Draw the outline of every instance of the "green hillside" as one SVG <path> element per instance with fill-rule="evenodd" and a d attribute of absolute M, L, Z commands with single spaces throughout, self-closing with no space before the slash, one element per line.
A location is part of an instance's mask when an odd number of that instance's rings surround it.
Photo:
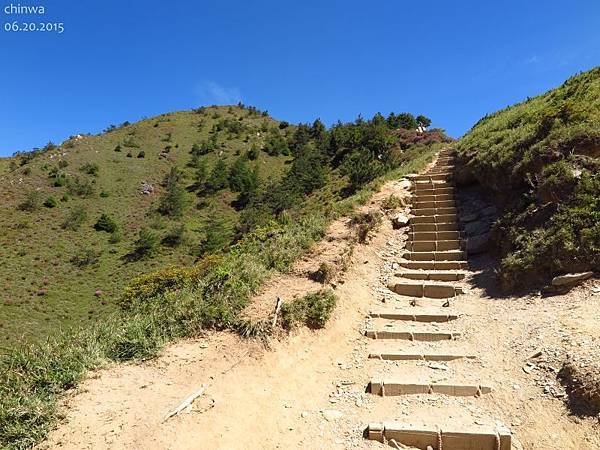
<path fill-rule="evenodd" d="M 0 278 L 3 287 L 0 308 L 0 346 L 6 348 L 16 340 L 42 338 L 66 326 L 100 318 L 112 311 L 125 283 L 135 275 L 172 264 L 188 265 L 201 255 L 207 221 L 218 214 L 224 237 L 232 238 L 239 214 L 233 202 L 238 195 L 227 188 L 208 193 L 197 189 L 184 195 L 186 204 L 181 214 L 162 214 L 157 211 L 166 189 L 161 183 L 173 166 L 181 170 L 180 186 L 186 189 L 198 182 L 198 170 L 206 170 L 206 181 L 219 160 L 225 162 L 227 174 L 232 163 L 252 148 L 262 149 L 274 130 L 285 138 L 293 132 L 293 126 L 280 130 L 278 123 L 255 109 L 216 107 L 192 111 L 172 113 L 109 129 L 98 136 L 84 135 L 75 136 L 59 146 L 48 145 L 44 150 L 5 160 L 0 168 L 12 167 L 12 172 L 0 171 Z M 279 178 L 291 157 L 272 152 L 259 151 L 255 160 L 247 161 L 248 168 L 256 170 L 262 182 Z M 165 240 L 146 258 L 129 258 L 141 228 L 146 228 L 160 241 L 172 234 L 184 233 L 182 243 Z M 103 213 L 114 220 L 119 230 L 114 233 L 95 231 L 94 226 Z M 190 151 L 194 145 L 206 147 L 195 168 Z M 144 181 L 154 187 L 154 194 L 146 195 L 141 193 Z"/>
<path fill-rule="evenodd" d="M 470 174 L 495 193 L 504 213 L 493 229 L 496 244 L 503 257 L 499 274 L 500 281 L 505 287 L 530 286 L 535 279 L 542 281 L 560 273 L 599 269 L 600 261 L 600 67 L 570 78 L 559 88 L 483 118 L 459 142 L 458 147 Z"/>
<path fill-rule="evenodd" d="M 12 172 L 3 178 L 3 242 L 2 269 L 9 298 L 1 305 L 5 351 L 0 353 L 0 446 L 25 449 L 40 441 L 59 417 L 57 400 L 83 378 L 87 371 L 110 362 L 154 357 L 166 343 L 211 329 L 231 329 L 245 336 L 264 336 L 272 331 L 270 322 L 251 322 L 240 314 L 264 281 L 276 272 L 284 272 L 322 236 L 330 222 L 366 200 L 384 177 L 395 177 L 421 169 L 449 139 L 439 130 L 416 133 L 417 122 L 428 124 L 428 118 L 392 114 L 326 128 L 320 121 L 294 126 L 270 119 L 263 113 L 239 106 L 175 113 L 112 129 L 99 136 L 86 136 L 12 160 Z M 322 291 L 290 304 L 289 320 L 303 320 L 310 326 L 322 326 L 336 302 L 332 292 Z M 353 221 L 366 237 L 376 217 L 358 215 Z M 40 339 L 26 345 L 15 345 L 23 330 Z M 139 193 L 143 181 L 156 186 L 153 196 Z M 57 199 L 56 205 L 46 199 L 51 195 Z M 178 230 L 185 226 L 184 239 Z"/>

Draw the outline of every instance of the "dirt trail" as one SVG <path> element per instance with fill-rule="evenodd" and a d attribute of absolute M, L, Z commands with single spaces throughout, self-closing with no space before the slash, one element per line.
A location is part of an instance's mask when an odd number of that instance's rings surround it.
<path fill-rule="evenodd" d="M 366 318 L 369 312 L 403 302 L 403 297 L 390 291 L 387 286 L 398 271 L 409 230 L 393 230 L 388 219 L 369 245 L 358 245 L 349 260 L 348 269 L 335 283 L 339 304 L 330 323 L 323 331 L 297 330 L 272 342 L 269 351 L 258 342 L 243 340 L 230 333 L 208 333 L 204 338 L 172 344 L 159 359 L 142 364 L 114 366 L 93 374 L 66 402 L 66 419 L 42 447 L 77 449 L 151 448 L 159 449 L 303 448 L 312 449 L 347 448 L 390 448 L 362 436 L 369 423 L 387 420 L 432 423 L 442 427 L 502 421 L 514 434 L 513 444 L 528 449 L 600 449 L 600 431 L 597 418 L 570 417 L 552 373 L 538 365 L 528 373 L 522 370 L 530 356 L 542 347 L 544 356 L 563 354 L 584 345 L 596 345 L 600 338 L 600 296 L 595 293 L 592 282 L 566 295 L 549 298 L 531 297 L 491 298 L 485 292 L 485 273 L 469 273 L 466 279 L 453 284 L 466 290 L 443 311 L 457 312 L 457 320 L 445 324 L 401 323 L 414 331 L 434 329 L 460 331 L 460 339 L 442 343 L 371 339 L 362 330 L 399 327 L 398 320 Z M 322 286 L 306 278 L 306 272 L 317 268 L 322 261 L 337 262 L 348 255 L 349 231 L 345 220 L 333 224 L 326 238 L 307 259 L 299 262 L 293 273 L 271 280 L 247 312 L 252 316 L 264 316 L 272 310 L 277 296 L 287 299 Z M 475 381 L 491 385 L 493 392 L 477 397 L 454 397 L 437 394 L 424 394 L 380 397 L 366 392 L 368 381 L 388 376 L 409 382 Z M 476 359 L 432 363 L 424 361 L 383 361 L 367 357 L 370 353 L 381 351 L 432 353 L 439 350 L 474 355 Z M 166 413 L 206 382 L 210 387 L 188 410 L 163 422 Z M 366 208 L 375 209 L 390 192 L 406 198 L 409 194 L 400 182 L 387 183 Z M 486 267 L 486 260 L 475 265 Z"/>

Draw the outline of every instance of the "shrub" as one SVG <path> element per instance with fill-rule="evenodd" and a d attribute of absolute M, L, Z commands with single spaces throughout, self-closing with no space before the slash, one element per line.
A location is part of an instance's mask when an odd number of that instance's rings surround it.
<path fill-rule="evenodd" d="M 107 198 L 111 195 L 109 193 L 103 190 L 100 194 L 99 194 L 101 198 Z"/>
<path fill-rule="evenodd" d="M 73 256 L 70 261 L 73 265 L 77 267 L 82 268 L 94 265 L 99 262 L 100 253 L 99 253 L 92 249 L 85 249 L 78 253 Z"/>
<path fill-rule="evenodd" d="M 52 183 L 54 187 L 62 187 L 67 185 L 67 178 L 65 174 L 63 173 L 59 173 L 61 174 L 56 174 L 53 179 L 53 183 Z"/>
<path fill-rule="evenodd" d="M 144 157 L 145 159 L 145 150 L 144 152 L 143 150 L 139 152 L 137 156 L 137 158 L 143 159 Z"/>
<path fill-rule="evenodd" d="M 228 177 L 229 175 L 227 165 L 223 159 L 219 159 L 215 165 L 205 185 L 206 189 L 210 192 L 217 192 L 220 190 L 225 188 L 228 184 Z"/>
<path fill-rule="evenodd" d="M 146 228 L 142 228 L 139 232 L 138 239 L 134 243 L 133 254 L 140 258 L 148 256 L 152 254 L 156 249 L 158 242 L 158 236 L 154 233 Z"/>
<path fill-rule="evenodd" d="M 115 152 L 121 152 L 122 150 L 122 148 L 120 144 L 118 144 L 114 149 Z"/>
<path fill-rule="evenodd" d="M 93 195 L 94 189 L 92 184 L 89 180 L 83 179 L 77 177 L 72 178 L 67 178 L 67 189 L 70 194 L 81 197 L 87 198 Z"/>
<path fill-rule="evenodd" d="M 373 158 L 367 149 L 364 148 L 359 151 L 352 153 L 344 162 L 342 169 L 342 173 L 349 176 L 351 192 L 354 192 L 383 173 L 384 168 L 381 162 Z"/>
<path fill-rule="evenodd" d="M 126 157 L 130 158 L 134 157 L 133 156 L 132 152 L 128 152 L 126 155 Z"/>
<path fill-rule="evenodd" d="M 89 175 L 97 176 L 99 171 L 99 167 L 98 164 L 94 163 L 87 163 L 80 167 L 81 171 Z"/>
<path fill-rule="evenodd" d="M 182 223 L 172 228 L 163 238 L 161 242 L 164 245 L 170 247 L 176 247 L 182 244 L 184 240 L 185 231 L 185 227 Z"/>
<path fill-rule="evenodd" d="M 87 218 L 87 213 L 86 209 L 82 206 L 75 206 L 71 211 L 63 223 L 62 228 L 66 230 L 70 230 L 74 231 L 80 228 L 80 226 L 84 223 Z"/>
<path fill-rule="evenodd" d="M 394 210 L 399 208 L 403 206 L 403 203 L 401 198 L 392 194 L 390 194 L 390 196 L 385 199 L 382 203 L 382 208 L 385 210 Z"/>
<path fill-rule="evenodd" d="M 161 214 L 173 217 L 181 217 L 188 205 L 187 193 L 180 183 L 181 172 L 174 166 L 165 178 L 163 185 L 165 186 L 166 190 L 161 198 L 158 209 Z"/>
<path fill-rule="evenodd" d="M 109 238 L 109 243 L 112 244 L 116 244 L 122 241 L 122 232 L 120 229 L 116 229 L 116 230 L 112 232 Z"/>
<path fill-rule="evenodd" d="M 58 163 L 58 167 L 61 169 L 67 168 L 69 164 L 67 160 L 63 159 L 60 159 Z"/>
<path fill-rule="evenodd" d="M 43 205 L 48 208 L 53 208 L 57 206 L 58 204 L 58 203 L 55 197 L 51 196 L 50 196 L 44 201 Z"/>
<path fill-rule="evenodd" d="M 253 144 L 251 148 L 246 152 L 246 155 L 245 155 L 248 160 L 255 160 L 258 158 L 259 154 L 259 149 L 257 145 L 255 144 Z"/>
<path fill-rule="evenodd" d="M 38 192 L 34 191 L 29 191 L 26 195 L 25 199 L 18 205 L 18 209 L 23 211 L 32 212 L 40 208 L 40 196 Z"/>
<path fill-rule="evenodd" d="M 110 233 L 114 232 L 119 228 L 115 220 L 111 218 L 108 214 L 103 213 L 98 220 L 94 226 L 96 231 L 104 231 Z"/>
<path fill-rule="evenodd" d="M 332 265 L 325 262 L 322 262 L 316 272 L 311 273 L 311 278 L 315 281 L 324 284 L 331 282 L 335 277 L 337 272 L 335 266 Z"/>
<path fill-rule="evenodd" d="M 292 328 L 298 324 L 302 323 L 312 329 L 323 328 L 329 319 L 335 307 L 337 299 L 334 293 L 330 290 L 321 290 L 309 294 L 299 299 L 283 303 L 281 310 L 282 320 L 284 327 L 288 329 Z"/>
<path fill-rule="evenodd" d="M 377 212 L 369 212 L 365 213 L 361 213 L 355 214 L 352 218 L 351 223 L 357 227 L 357 238 L 358 242 L 363 244 L 368 242 L 372 231 L 376 230 L 380 225 L 382 221 L 381 213 Z"/>

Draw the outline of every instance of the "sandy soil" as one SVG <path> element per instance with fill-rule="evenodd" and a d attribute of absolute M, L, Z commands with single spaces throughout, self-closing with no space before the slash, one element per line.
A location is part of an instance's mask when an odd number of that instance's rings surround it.
<path fill-rule="evenodd" d="M 323 331 L 299 329 L 270 342 L 270 350 L 257 341 L 243 340 L 229 333 L 209 333 L 201 339 L 180 342 L 169 347 L 160 358 L 142 364 L 113 366 L 93 374 L 65 401 L 66 418 L 41 447 L 76 449 L 87 448 L 177 449 L 286 448 L 326 449 L 337 448 L 389 448 L 361 437 L 368 422 L 394 419 L 449 425 L 502 422 L 510 428 L 524 449 L 600 449 L 600 429 L 597 418 L 572 416 L 567 409 L 554 371 L 562 356 L 583 346 L 596 345 L 600 336 L 600 300 L 595 280 L 565 295 L 553 297 L 530 296 L 506 298 L 489 295 L 489 272 L 477 272 L 463 284 L 469 291 L 451 306 L 463 315 L 451 326 L 464 334 L 460 340 L 448 342 L 444 348 L 467 351 L 478 356 L 476 360 L 434 365 L 414 362 L 386 362 L 366 358 L 370 351 L 383 345 L 404 350 L 413 347 L 426 348 L 434 344 L 405 342 L 384 343 L 366 338 L 360 333 L 367 325 L 366 312 L 380 304 L 389 306 L 401 301 L 386 289 L 405 238 L 402 232 L 393 230 L 388 219 L 369 245 L 356 245 L 348 270 L 334 281 L 340 302 L 331 321 Z M 351 244 L 345 220 L 333 224 L 326 239 L 289 274 L 270 281 L 246 313 L 255 317 L 271 314 L 277 296 L 288 299 L 322 286 L 308 279 L 306 273 L 317 268 L 322 261 L 337 262 Z M 380 398 L 364 392 L 371 377 L 389 373 L 410 380 L 440 380 L 475 381 L 493 386 L 493 393 L 477 398 L 420 395 Z M 208 384 L 207 391 L 182 413 L 165 421 L 164 416 L 203 384 Z M 380 201 L 391 193 L 406 195 L 397 183 L 388 183 L 366 208 L 377 208 Z M 523 370 L 531 355 L 541 351 L 532 369 Z M 475 261 L 474 267 L 490 267 L 490 260 Z"/>

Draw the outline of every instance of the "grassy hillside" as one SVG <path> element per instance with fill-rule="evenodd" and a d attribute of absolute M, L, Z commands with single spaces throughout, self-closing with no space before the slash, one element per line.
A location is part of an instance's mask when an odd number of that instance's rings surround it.
<path fill-rule="evenodd" d="M 294 127 L 279 128 L 279 123 L 255 110 L 236 107 L 217 107 L 192 111 L 173 113 L 114 128 L 96 136 L 75 136 L 59 146 L 48 145 L 45 150 L 4 160 L 0 172 L 0 276 L 3 289 L 0 298 L 0 347 L 7 348 L 17 341 L 43 338 L 65 327 L 104 317 L 115 308 L 115 302 L 127 281 L 137 274 L 173 264 L 189 265 L 200 255 L 208 219 L 218 215 L 225 236 L 232 236 L 240 213 L 233 203 L 237 196 L 228 187 L 205 194 L 197 190 L 184 194 L 187 205 L 182 214 L 165 215 L 157 211 L 165 190 L 161 183 L 173 166 L 181 170 L 181 187 L 188 188 L 196 183 L 198 167 L 190 167 L 192 145 L 215 142 L 199 159 L 205 160 L 206 179 L 218 161 L 224 161 L 228 169 L 235 160 L 252 148 L 263 149 L 272 129 L 287 137 Z M 278 180 L 291 156 L 258 151 L 256 159 L 247 162 L 262 180 Z M 152 254 L 144 258 L 129 258 L 141 228 L 146 228 L 161 240 L 183 227 L 183 243 L 159 244 Z M 116 233 L 96 231 L 94 226 L 102 214 L 107 214 L 119 226 Z M 154 194 L 146 195 L 141 192 L 144 181 L 154 186 Z"/>
<path fill-rule="evenodd" d="M 75 289 L 85 275 L 90 290 L 110 278 L 122 277 L 111 286 L 112 296 L 103 320 L 91 320 L 32 345 L 19 345 L 0 355 L 0 445 L 15 448 L 28 448 L 43 438 L 60 415 L 56 401 L 83 378 L 87 371 L 109 362 L 153 357 L 168 341 L 196 335 L 205 329 L 232 329 L 247 337 L 271 332 L 270 323 L 251 323 L 239 315 L 263 282 L 275 272 L 288 271 L 293 263 L 324 235 L 327 225 L 341 214 L 348 214 L 356 204 L 366 201 L 381 179 L 421 169 L 447 140 L 440 129 L 421 134 L 414 131 L 415 119 L 411 114 L 380 116 L 327 128 L 318 120 L 309 126 L 274 122 L 252 109 L 230 108 L 173 114 L 116 129 L 97 137 L 87 137 L 39 154 L 11 174 L 6 186 L 14 186 L 27 166 L 36 167 L 26 177 L 29 190 L 38 186 L 45 193 L 64 193 L 70 186 L 48 188 L 48 162 L 70 155 L 68 181 L 82 176 L 79 167 L 90 163 L 90 158 L 98 154 L 98 170 L 85 170 L 95 192 L 109 191 L 111 195 L 71 199 L 52 208 L 23 208 L 24 201 L 32 199 L 20 188 L 7 197 L 6 220 L 27 221 L 27 226 L 10 228 L 12 233 L 28 233 L 26 243 L 46 233 L 52 237 L 46 241 L 53 252 L 33 262 L 33 269 L 50 271 L 51 264 L 67 264 L 57 240 L 106 249 L 107 263 L 97 262 L 82 273 L 64 265 L 61 281 Z M 210 127 L 224 115 L 242 123 L 247 119 L 262 131 L 250 128 L 240 136 L 237 124 L 212 132 L 225 143 L 223 155 L 219 146 L 207 152 L 206 140 L 196 147 L 192 167 L 184 168 L 201 120 Z M 171 224 L 185 223 L 201 244 L 155 249 L 146 233 L 135 233 L 144 226 L 167 221 L 169 226 L 153 225 L 157 233 L 166 233 Z M 321 326 L 336 302 L 330 292 L 321 292 L 294 303 L 293 316 L 312 326 Z M 65 216 L 51 215 L 74 202 L 83 204 L 94 212 L 79 230 L 64 230 L 60 225 Z M 133 139 L 146 151 L 145 158 L 128 159 L 113 148 Z M 123 241 L 111 243 L 112 234 L 91 227 L 111 228 L 109 217 L 97 222 L 101 212 L 107 212 L 125 232 Z M 48 299 L 53 280 L 41 284 L 49 290 L 43 295 L 32 294 L 22 313 L 44 311 L 38 304 Z M 164 177 L 163 186 L 155 196 L 143 197 L 138 191 L 141 180 L 159 182 Z M 208 174 L 201 168 L 206 158 L 217 168 L 219 158 L 230 158 L 219 166 L 228 168 Z M 165 132 L 171 134 L 172 148 L 164 165 L 158 155 L 166 142 Z M 3 257 L 9 279 L 24 271 Z M 194 253 L 195 263 L 153 270 L 172 262 L 186 263 Z M 185 203 L 193 203 L 176 220 L 168 214 L 179 211 Z M 375 221 L 359 217 L 355 222 L 362 228 Z M 30 318 L 12 313 L 22 328 Z M 77 300 L 67 294 L 56 297 L 74 304 Z M 109 274 L 94 278 L 101 266 Z M 132 278 L 134 268 L 147 273 Z M 101 151 L 87 140 L 104 144 Z M 182 128 L 170 126 L 176 117 Z M 72 272 L 78 281 L 69 281 L 68 272 Z M 109 297 L 103 295 L 91 301 L 103 301 Z M 118 171 L 110 174 L 109 163 Z M 161 133 L 154 129 L 169 126 Z M 57 237 L 68 232 L 71 238 Z"/>
<path fill-rule="evenodd" d="M 504 212 L 494 229 L 495 240 L 503 258 L 499 275 L 501 283 L 507 287 L 530 284 L 532 279 L 545 280 L 554 275 L 571 271 L 598 270 L 600 262 L 600 67 L 570 78 L 559 88 L 483 118 L 460 141 L 458 147 L 470 173 L 484 185 L 494 191 Z"/>

